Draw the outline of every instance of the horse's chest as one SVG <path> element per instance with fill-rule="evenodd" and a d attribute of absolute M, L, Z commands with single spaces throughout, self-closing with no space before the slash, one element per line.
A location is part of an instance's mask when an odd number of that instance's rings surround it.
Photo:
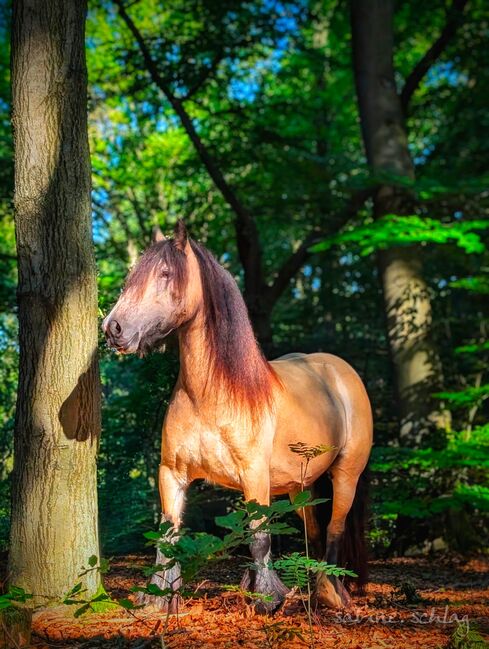
<path fill-rule="evenodd" d="M 195 478 L 202 478 L 232 488 L 240 488 L 241 463 L 239 458 L 240 454 L 226 438 L 225 431 L 218 429 L 209 429 L 202 427 L 196 436 L 192 462 L 191 472 Z"/>

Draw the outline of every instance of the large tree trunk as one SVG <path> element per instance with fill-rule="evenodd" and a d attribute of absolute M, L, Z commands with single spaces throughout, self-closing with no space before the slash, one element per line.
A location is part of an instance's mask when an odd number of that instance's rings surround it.
<path fill-rule="evenodd" d="M 437 401 L 431 396 L 442 384 L 441 362 L 430 334 L 432 321 L 429 291 L 422 275 L 421 251 L 415 247 L 405 248 L 394 248 L 378 253 L 378 263 L 383 289 L 389 345 L 396 376 L 402 439 L 409 443 L 419 442 L 432 428 L 445 427 L 449 420 Z M 369 165 L 375 174 L 390 174 L 414 180 L 414 167 L 409 152 L 402 108 L 396 89 L 393 62 L 393 0 L 351 0 L 354 69 L 363 137 Z M 408 215 L 413 213 L 413 195 L 403 188 L 386 185 L 380 185 L 374 196 L 374 210 L 376 218 L 388 214 Z"/>
<path fill-rule="evenodd" d="M 84 42 L 86 3 L 81 0 L 13 0 L 12 51 L 13 120 L 15 143 L 15 213 L 19 276 L 18 299 L 20 335 L 20 367 L 15 434 L 15 459 L 12 480 L 12 514 L 8 580 L 36 595 L 38 602 L 45 603 L 45 596 L 57 598 L 75 584 L 82 565 L 92 555 L 99 555 L 97 523 L 96 458 L 100 425 L 97 326 L 96 272 L 91 237 L 90 169 L 86 116 L 87 82 Z M 90 593 L 98 587 L 99 578 L 93 571 L 83 579 Z"/>

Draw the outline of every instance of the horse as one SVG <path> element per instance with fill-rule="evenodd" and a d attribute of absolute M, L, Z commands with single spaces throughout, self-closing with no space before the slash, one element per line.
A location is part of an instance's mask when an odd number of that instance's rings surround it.
<path fill-rule="evenodd" d="M 194 480 L 201 479 L 242 492 L 245 500 L 269 506 L 272 496 L 287 494 L 293 499 L 303 487 L 314 492 L 323 483 L 329 484 L 330 510 L 326 526 L 326 544 L 322 543 L 319 507 L 309 506 L 301 510 L 311 545 L 329 565 L 342 560 L 359 575 L 360 586 L 366 583 L 366 554 L 362 515 L 363 489 L 356 489 L 367 465 L 372 444 L 372 412 L 367 392 L 357 373 L 343 359 L 327 353 L 290 353 L 268 363 L 256 342 L 245 303 L 235 280 L 204 246 L 189 237 L 183 221 L 178 221 L 172 237 L 165 238 L 161 232 L 130 272 L 117 302 L 101 324 L 109 346 L 123 354 L 137 353 L 142 356 L 160 348 L 171 331 L 177 333 L 180 359 L 179 375 L 164 419 L 158 480 L 162 511 L 161 521 L 171 523 L 175 534 L 181 526 L 186 490 Z M 271 535 L 261 531 L 255 533 L 250 547 L 254 567 L 246 573 L 243 582 L 249 590 L 267 595 L 261 605 L 268 611 L 279 607 L 288 591 L 271 566 Z M 314 593 L 317 602 L 333 608 L 349 606 L 350 594 L 340 578 L 319 574 Z M 161 589 L 175 588 L 179 581 L 179 566 L 165 567 L 165 557 L 157 550 L 157 565 L 162 569 L 151 578 Z M 292 448 L 299 442 L 308 448 L 325 447 L 329 450 L 307 461 L 307 473 L 302 476 L 303 458 Z M 155 606 L 168 607 L 168 597 L 154 598 Z"/>

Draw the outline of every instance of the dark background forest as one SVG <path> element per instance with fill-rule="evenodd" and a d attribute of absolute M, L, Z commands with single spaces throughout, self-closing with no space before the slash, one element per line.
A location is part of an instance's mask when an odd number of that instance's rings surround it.
<path fill-rule="evenodd" d="M 370 540 L 373 556 L 445 549 L 467 552 L 487 543 L 489 429 L 483 404 L 489 393 L 487 362 L 489 183 L 489 14 L 485 0 L 395 2 L 391 44 L 386 23 L 386 60 L 393 58 L 393 84 L 387 75 L 384 82 L 393 111 L 386 123 L 396 130 L 397 143 L 385 132 L 385 146 L 368 133 L 384 105 L 373 106 L 365 94 L 363 62 L 370 57 L 360 14 L 354 46 L 348 4 L 334 0 L 228 0 L 122 2 L 90 3 L 86 36 L 89 83 L 89 132 L 92 172 L 93 233 L 97 262 L 100 319 L 115 302 L 129 268 L 148 245 L 155 225 L 170 233 L 177 219 L 183 217 L 193 238 L 204 243 L 235 277 L 243 291 L 258 338 L 269 358 L 291 351 L 327 350 L 351 362 L 365 382 L 375 411 L 375 443 L 371 463 Z M 143 359 L 113 355 L 99 339 L 102 386 L 102 431 L 98 461 L 100 528 L 104 556 L 143 549 L 143 533 L 157 524 L 159 506 L 156 483 L 162 420 L 178 370 L 176 346 Z M 0 22 L 0 543 L 5 550 L 8 544 L 13 437 L 18 374 L 17 272 L 13 209 L 13 144 L 10 120 L 10 5 L 2 2 Z M 189 497 L 186 525 L 211 531 L 214 518 L 239 496 L 204 484 L 195 484 Z M 414 291 L 401 306 L 389 302 L 390 268 L 399 258 L 414 278 Z M 406 354 L 414 355 L 420 338 L 430 368 L 414 391 Z M 399 322 L 414 317 L 416 330 L 400 335 Z"/>

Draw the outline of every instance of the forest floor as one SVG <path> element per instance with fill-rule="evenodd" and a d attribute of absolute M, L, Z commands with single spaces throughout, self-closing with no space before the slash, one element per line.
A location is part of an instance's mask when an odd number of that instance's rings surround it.
<path fill-rule="evenodd" d="M 485 639 L 489 639 L 489 558 L 480 557 L 464 560 L 457 556 L 435 558 L 402 558 L 371 562 L 369 585 L 365 596 L 354 597 L 352 608 L 344 611 L 317 610 L 313 615 L 314 647 L 364 649 L 419 648 L 482 649 L 487 644 L 459 644 L 452 638 L 455 631 L 462 637 L 468 629 L 476 629 Z M 222 591 L 223 584 L 238 584 L 242 570 L 237 560 L 211 566 L 195 597 L 182 605 L 178 616 L 170 616 L 165 632 L 165 614 L 143 609 L 128 612 L 119 608 L 102 614 L 91 613 L 75 620 L 69 607 L 43 610 L 34 614 L 32 646 L 38 649 L 63 649 L 69 647 L 81 649 L 153 649 L 165 647 L 169 649 L 194 649 L 246 647 L 250 649 L 282 647 L 296 649 L 311 646 L 310 633 L 302 599 L 293 596 L 280 611 L 272 616 L 260 616 L 235 592 Z M 113 559 L 110 572 L 105 579 L 106 587 L 113 597 L 127 597 L 131 586 L 144 583 L 138 567 L 151 560 L 141 555 Z"/>

